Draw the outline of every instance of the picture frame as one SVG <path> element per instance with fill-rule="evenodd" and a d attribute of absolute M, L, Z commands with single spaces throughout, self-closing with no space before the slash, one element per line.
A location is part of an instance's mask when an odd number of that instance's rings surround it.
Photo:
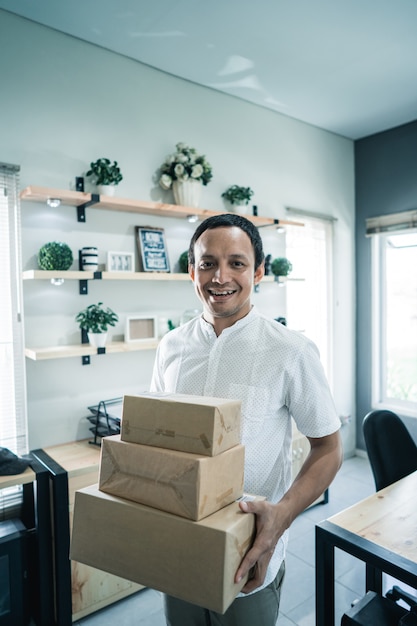
<path fill-rule="evenodd" d="M 128 252 L 112 251 L 107 252 L 107 272 L 134 272 L 134 253 Z"/>
<path fill-rule="evenodd" d="M 146 315 L 138 314 L 136 315 L 127 315 L 125 323 L 125 342 L 130 343 L 153 340 L 158 340 L 158 326 L 157 317 L 152 315 Z"/>
<path fill-rule="evenodd" d="M 165 238 L 165 232 L 163 228 L 154 227 L 136 226 L 135 229 L 136 239 L 141 265 L 141 270 L 145 272 L 170 272 L 170 267 Z"/>

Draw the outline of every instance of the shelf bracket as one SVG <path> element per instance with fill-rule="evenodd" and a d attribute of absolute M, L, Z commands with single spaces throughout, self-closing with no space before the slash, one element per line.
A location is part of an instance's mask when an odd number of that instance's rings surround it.
<path fill-rule="evenodd" d="M 88 293 L 88 283 L 87 279 L 83 279 L 79 280 L 79 294 L 82 295 L 87 295 Z"/>
<path fill-rule="evenodd" d="M 77 221 L 85 223 L 86 221 L 85 209 L 90 206 L 96 204 L 100 203 L 100 195 L 98 194 L 92 193 L 91 195 L 91 199 L 88 201 L 78 206 L 77 207 Z"/>
<path fill-rule="evenodd" d="M 90 356 L 88 355 L 84 356 L 82 356 L 82 365 L 89 365 L 90 363 Z"/>

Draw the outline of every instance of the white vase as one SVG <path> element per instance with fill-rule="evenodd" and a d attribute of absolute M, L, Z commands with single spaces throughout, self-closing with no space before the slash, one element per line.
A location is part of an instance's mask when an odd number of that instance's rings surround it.
<path fill-rule="evenodd" d="M 115 194 L 115 185 L 98 185 L 97 188 L 100 195 L 114 196 Z"/>
<path fill-rule="evenodd" d="M 101 333 L 94 333 L 88 332 L 87 335 L 88 335 L 89 343 L 93 346 L 98 348 L 105 347 L 105 346 L 107 339 L 108 334 L 107 332 Z"/>
<path fill-rule="evenodd" d="M 198 208 L 200 201 L 202 186 L 202 182 L 192 179 L 185 181 L 173 181 L 173 191 L 175 202 L 178 205 L 189 207 Z"/>

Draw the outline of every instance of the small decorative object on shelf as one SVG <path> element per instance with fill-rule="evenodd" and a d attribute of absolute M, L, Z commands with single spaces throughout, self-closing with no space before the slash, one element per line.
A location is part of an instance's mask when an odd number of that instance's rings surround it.
<path fill-rule="evenodd" d="M 222 197 L 230 204 L 233 210 L 235 209 L 239 213 L 246 214 L 248 211 L 248 206 L 251 199 L 254 194 L 253 190 L 249 187 L 245 187 L 236 185 L 231 185 L 226 191 L 222 193 Z"/>
<path fill-rule="evenodd" d="M 83 247 L 80 252 L 80 270 L 87 271 L 91 271 L 95 272 L 98 268 L 98 252 L 97 247 Z"/>
<path fill-rule="evenodd" d="M 73 262 L 73 255 L 71 249 L 66 243 L 53 241 L 55 242 L 50 242 L 41 247 L 38 254 L 38 261 L 39 267 L 43 270 L 50 270 L 65 271 L 69 269 Z"/>
<path fill-rule="evenodd" d="M 109 251 L 107 254 L 107 272 L 134 272 L 134 253 L 126 252 L 119 252 Z"/>
<path fill-rule="evenodd" d="M 120 168 L 119 167 L 117 161 L 112 162 L 107 158 L 100 158 L 93 162 L 90 163 L 90 169 L 87 171 L 86 176 L 91 178 L 94 184 L 98 187 L 99 193 L 106 195 L 114 195 L 115 186 L 117 186 L 123 179 Z"/>
<path fill-rule="evenodd" d="M 109 308 L 104 308 L 102 302 L 97 302 L 99 303 L 90 305 L 85 309 L 79 312 L 76 317 L 76 321 L 78 322 L 80 329 L 86 331 L 90 344 L 99 347 L 104 347 L 107 338 L 108 326 L 114 326 L 118 320 L 118 316 Z"/>
<path fill-rule="evenodd" d="M 180 256 L 178 261 L 180 273 L 188 273 L 188 250 L 185 250 Z"/>
<path fill-rule="evenodd" d="M 212 178 L 212 167 L 204 155 L 199 155 L 194 148 L 189 147 L 186 143 L 177 143 L 175 153 L 168 155 L 161 167 L 159 169 L 159 185 L 166 190 L 172 189 L 174 194 L 174 198 L 177 205 L 188 206 L 196 208 L 199 206 L 202 185 L 207 185 Z"/>
<path fill-rule="evenodd" d="M 279 257 L 274 259 L 271 263 L 271 268 L 272 274 L 276 277 L 275 279 L 278 283 L 280 276 L 284 277 L 288 276 L 292 269 L 292 264 L 287 258 L 283 257 Z"/>
<path fill-rule="evenodd" d="M 170 268 L 169 261 L 165 239 L 165 232 L 163 228 L 141 227 L 136 225 L 135 229 L 137 245 L 142 267 L 140 268 L 145 272 L 169 272 Z"/>

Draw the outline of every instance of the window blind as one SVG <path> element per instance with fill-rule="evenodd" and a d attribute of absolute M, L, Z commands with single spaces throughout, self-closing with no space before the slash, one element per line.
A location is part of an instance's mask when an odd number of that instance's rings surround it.
<path fill-rule="evenodd" d="M 19 175 L 20 167 L 15 165 L 0 163 L 0 381 L 0 446 L 7 448 L 20 456 L 28 451 L 26 393 L 23 316 L 22 311 L 21 265 L 21 247 L 20 236 L 21 232 L 19 190 Z"/>
<path fill-rule="evenodd" d="M 366 219 L 366 236 L 370 236 L 390 232 L 408 231 L 417 229 L 417 209 L 413 210 L 379 216 Z"/>

